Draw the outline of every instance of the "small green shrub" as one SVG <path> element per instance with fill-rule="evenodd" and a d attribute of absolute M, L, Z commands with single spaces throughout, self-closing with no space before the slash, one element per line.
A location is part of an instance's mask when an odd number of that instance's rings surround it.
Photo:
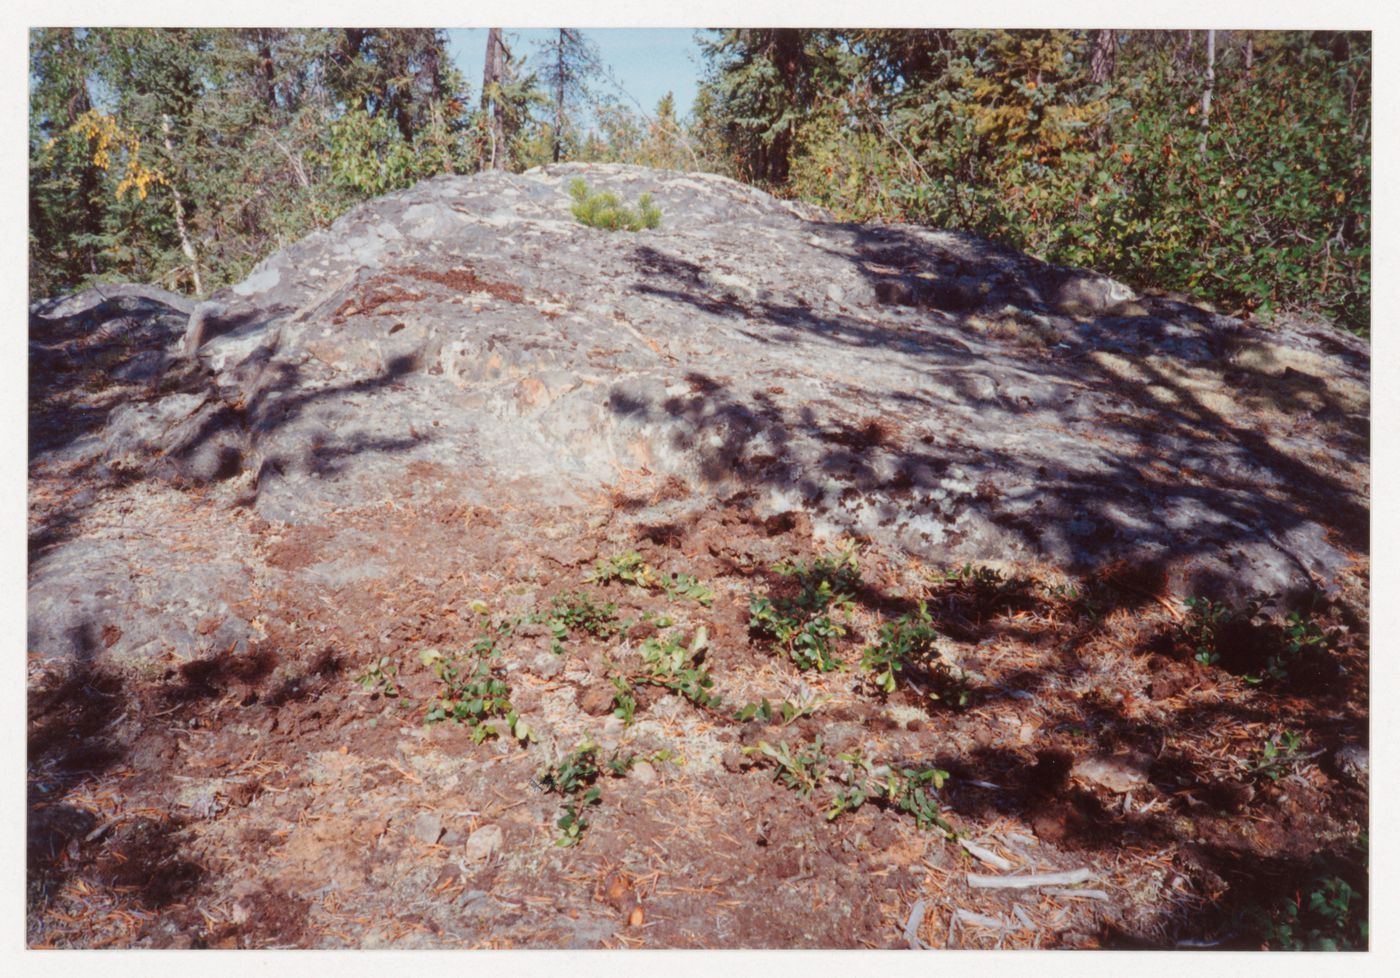
<path fill-rule="evenodd" d="M 1340 877 L 1318 875 L 1297 891 L 1279 894 L 1270 905 L 1252 908 L 1246 915 L 1260 930 L 1269 949 L 1296 951 L 1330 951 L 1363 950 L 1368 949 L 1369 927 L 1366 898 Z"/>
<path fill-rule="evenodd" d="M 704 607 L 708 607 L 713 603 L 714 591 L 694 577 L 681 573 L 661 574 L 644 561 L 640 554 L 634 551 L 627 552 L 596 561 L 594 568 L 585 575 L 585 583 L 606 584 L 614 580 L 646 590 L 661 589 L 673 600 L 689 599 Z"/>
<path fill-rule="evenodd" d="M 1302 738 L 1297 734 L 1285 730 L 1279 736 L 1269 739 L 1259 751 L 1251 766 L 1251 770 L 1256 774 L 1275 782 L 1295 768 L 1304 758 L 1301 752 Z"/>
<path fill-rule="evenodd" d="M 708 671 L 699 665 L 708 644 L 708 630 L 702 626 L 696 630 L 689 645 L 685 647 L 675 633 L 648 638 L 643 642 L 640 650 L 646 670 L 632 677 L 631 681 L 660 686 L 669 689 L 702 708 L 718 708 L 721 704 L 721 698 L 711 692 L 714 682 Z"/>
<path fill-rule="evenodd" d="M 400 694 L 397 679 L 398 669 L 389 656 L 382 656 L 377 662 L 368 667 L 366 671 L 357 678 L 357 682 L 370 694 L 381 694 L 392 699 Z"/>
<path fill-rule="evenodd" d="M 771 723 L 776 716 L 780 724 L 785 726 L 803 717 L 814 715 L 817 710 L 829 697 L 810 699 L 804 697 L 797 704 L 783 699 L 776 708 L 766 697 L 758 702 L 750 702 L 734 713 L 734 719 L 741 722 L 757 719 L 765 723 Z"/>
<path fill-rule="evenodd" d="M 928 793 L 927 788 L 940 789 L 949 776 L 948 772 L 933 768 L 877 766 L 856 752 L 839 755 L 837 759 L 845 765 L 836 764 L 824 753 L 822 740 L 819 735 L 809 744 L 791 746 L 785 742 L 774 745 L 764 742 L 743 749 L 745 754 L 756 755 L 773 767 L 775 779 L 804 799 L 810 797 L 824 784 L 832 781 L 835 785 L 826 804 L 826 817 L 830 822 L 861 807 L 868 801 L 911 815 L 920 828 L 938 828 L 951 837 L 955 830 L 943 816 L 937 803 Z"/>
<path fill-rule="evenodd" d="M 920 601 L 917 613 L 906 614 L 880 626 L 878 642 L 865 648 L 862 654 L 861 668 L 871 683 L 886 694 L 895 692 L 897 685 L 896 673 L 909 669 L 930 673 L 941 654 L 937 646 L 939 636 L 934 628 L 925 603 Z"/>
<path fill-rule="evenodd" d="M 844 813 L 858 810 L 867 800 L 912 815 L 920 828 L 937 827 L 950 836 L 954 829 L 943 817 L 937 804 L 923 787 L 930 784 L 935 790 L 941 788 L 948 777 L 948 772 L 934 768 L 909 768 L 877 767 L 858 752 L 838 755 L 850 766 L 843 779 L 846 786 L 835 793 L 826 816 L 828 820 L 834 820 Z"/>
<path fill-rule="evenodd" d="M 800 669 L 834 670 L 841 665 L 835 657 L 835 643 L 845 635 L 845 628 L 831 619 L 832 612 L 848 614 L 854 605 L 853 593 L 862 582 L 854 552 L 843 552 L 819 557 L 810 564 L 781 561 L 773 566 L 774 572 L 797 583 L 797 592 L 791 596 L 750 595 L 750 628 L 757 635 L 771 639 L 773 652 L 789 657 Z"/>
<path fill-rule="evenodd" d="M 655 229 L 660 225 L 661 212 L 654 204 L 650 193 L 643 193 L 638 199 L 636 212 L 624 206 L 614 194 L 606 192 L 593 193 L 582 178 L 576 178 L 569 184 L 569 193 L 573 201 L 571 211 L 579 222 L 590 227 L 613 231 L 622 230 L 635 232 L 645 229 Z"/>
<path fill-rule="evenodd" d="M 1193 648 L 1195 660 L 1203 665 L 1214 665 L 1220 662 L 1218 640 L 1220 629 L 1236 619 L 1236 614 L 1229 606 L 1204 597 L 1189 597 L 1185 602 L 1188 612 L 1187 619 L 1183 626 L 1187 637 Z"/>
<path fill-rule="evenodd" d="M 430 708 L 425 718 L 428 723 L 448 721 L 464 723 L 471 727 L 474 741 L 479 743 L 504 731 L 523 741 L 534 740 L 533 732 L 511 705 L 509 688 L 500 674 L 502 670 L 495 662 L 498 652 L 492 639 L 483 636 L 464 657 L 446 655 L 435 649 L 424 649 L 419 658 L 425 666 L 432 668 L 442 682 L 442 694 L 437 704 Z"/>
<path fill-rule="evenodd" d="M 823 752 L 822 738 L 818 736 L 810 744 L 791 747 L 785 742 L 780 742 L 776 747 L 763 740 L 755 747 L 742 748 L 745 754 L 758 754 L 773 766 L 775 779 L 804 799 L 809 797 L 825 777 L 831 761 Z"/>
<path fill-rule="evenodd" d="M 578 843 L 589 824 L 586 814 L 588 808 L 600 803 L 601 789 L 595 783 L 601 773 L 598 762 L 599 746 L 587 738 L 570 753 L 556 763 L 547 766 L 538 779 L 545 791 L 564 796 L 563 813 L 555 823 L 563 832 L 555 844 L 562 847 L 571 847 Z"/>

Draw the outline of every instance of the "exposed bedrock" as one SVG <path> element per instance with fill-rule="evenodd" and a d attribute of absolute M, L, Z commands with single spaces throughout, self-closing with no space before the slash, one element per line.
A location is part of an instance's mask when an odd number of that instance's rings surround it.
<path fill-rule="evenodd" d="M 108 307 L 133 321 L 188 322 L 188 334 L 152 333 L 146 371 L 183 370 L 200 380 L 116 408 L 82 438 L 52 452 L 88 452 L 105 467 L 191 485 L 243 479 L 249 504 L 266 520 L 297 523 L 389 493 L 407 464 L 430 460 L 486 483 L 537 484 L 557 501 L 583 497 L 628 475 L 672 475 L 689 485 L 692 506 L 745 490 L 762 511 L 807 510 L 819 531 L 872 539 L 937 563 L 1032 559 L 1081 573 L 1118 561 L 1159 566 L 1175 593 L 1287 592 L 1330 581 L 1368 546 L 1369 350 L 1365 344 L 1316 324 L 1263 329 L 1185 302 L 1143 294 L 1094 273 L 1054 267 L 966 235 L 907 226 L 851 225 L 719 177 L 617 166 L 565 164 L 524 173 L 439 177 L 368 203 L 263 262 L 240 284 L 195 307 L 146 289 Z M 647 190 L 664 214 L 659 230 L 609 233 L 574 221 L 567 186 L 576 175 L 631 202 Z M 30 315 L 100 329 L 103 305 L 71 298 L 34 308 Z M 58 347 L 31 349 L 47 370 Z"/>

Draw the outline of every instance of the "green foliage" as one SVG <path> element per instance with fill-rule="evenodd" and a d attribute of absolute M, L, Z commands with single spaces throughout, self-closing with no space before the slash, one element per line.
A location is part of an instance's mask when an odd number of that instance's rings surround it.
<path fill-rule="evenodd" d="M 1246 916 L 1262 933 L 1268 949 L 1288 951 L 1334 951 L 1367 950 L 1369 942 L 1369 926 L 1366 895 L 1356 890 L 1341 877 L 1333 875 L 1316 875 L 1297 891 L 1281 893 L 1267 906 L 1251 908 Z"/>
<path fill-rule="evenodd" d="M 1271 681 L 1283 682 L 1295 679 L 1336 650 L 1337 630 L 1324 628 L 1314 615 L 1312 600 L 1304 608 L 1291 610 L 1283 618 L 1261 612 L 1270 597 L 1258 594 L 1238 608 L 1200 596 L 1186 599 L 1188 614 L 1181 628 L 1194 650 L 1195 660 L 1205 665 L 1219 665 L 1225 653 L 1232 651 L 1221 643 L 1222 634 L 1229 630 L 1237 640 L 1248 634 L 1254 643 L 1265 646 L 1261 672 L 1243 675 L 1246 681 L 1256 685 Z"/>
<path fill-rule="evenodd" d="M 640 651 L 645 668 L 641 673 L 631 677 L 631 681 L 660 686 L 669 689 L 702 708 L 717 708 L 723 703 L 719 696 L 711 692 L 714 682 L 708 671 L 699 665 L 708 646 L 708 630 L 702 626 L 695 631 L 688 646 L 683 644 L 680 636 L 674 632 L 647 638 L 642 644 Z"/>
<path fill-rule="evenodd" d="M 940 789 L 949 776 L 947 772 L 934 768 L 877 766 L 856 752 L 838 755 L 838 765 L 824 753 L 822 740 L 820 735 L 807 745 L 782 742 L 775 746 L 765 741 L 743 749 L 745 754 L 757 755 L 773 768 L 775 780 L 806 799 L 826 783 L 832 784 L 826 804 L 826 817 L 830 821 L 859 808 L 868 801 L 911 815 L 920 828 L 937 828 L 951 836 L 954 830 L 927 789 Z"/>
<path fill-rule="evenodd" d="M 1282 625 L 1282 641 L 1280 649 L 1268 658 L 1265 668 L 1265 675 L 1261 677 L 1245 677 L 1256 684 L 1267 678 L 1281 681 L 1289 679 L 1311 660 L 1331 653 L 1334 648 L 1335 635 L 1327 630 L 1309 614 L 1295 609 L 1287 614 Z"/>
<path fill-rule="evenodd" d="M 550 610 L 541 617 L 550 624 L 556 635 L 556 639 L 560 638 L 559 629 L 570 631 L 583 631 L 596 637 L 605 639 L 619 632 L 615 604 L 610 602 L 601 604 L 595 601 L 594 596 L 583 590 L 555 596 L 552 600 Z"/>
<path fill-rule="evenodd" d="M 1187 620 L 1182 624 L 1185 633 L 1194 650 L 1194 659 L 1202 665 L 1217 665 L 1221 659 L 1218 644 L 1218 634 L 1221 628 L 1236 619 L 1236 613 L 1228 606 L 1204 597 L 1194 596 L 1186 599 L 1185 604 L 1188 610 Z"/>
<path fill-rule="evenodd" d="M 935 660 L 940 656 L 937 644 L 939 637 L 924 602 L 920 602 L 917 613 L 909 613 L 880 626 L 878 642 L 864 648 L 860 667 L 871 683 L 887 694 L 893 693 L 897 686 L 896 673 L 911 669 L 927 672 L 931 671 Z"/>
<path fill-rule="evenodd" d="M 64 28 L 31 32 L 30 226 L 31 290 L 37 296 L 108 279 L 135 279 L 193 293 L 197 274 L 205 292 L 242 279 L 259 260 L 329 222 L 360 200 L 443 172 L 472 172 L 488 161 L 491 149 L 485 111 L 469 110 L 468 85 L 452 65 L 443 32 L 425 29 L 244 29 Z M 497 94 L 512 149 L 533 133 L 532 106 L 538 105 L 534 76 L 522 71 Z M 74 129 L 79 118 L 97 109 L 103 131 L 123 138 L 104 141 Z"/>
<path fill-rule="evenodd" d="M 1262 747 L 1251 765 L 1251 770 L 1256 774 L 1275 782 L 1295 769 L 1304 759 L 1301 752 L 1302 738 L 1297 734 L 1284 730 L 1279 736 L 1269 739 Z"/>
<path fill-rule="evenodd" d="M 613 703 L 614 707 L 613 714 L 623 721 L 624 725 L 630 725 L 634 719 L 637 703 L 632 685 L 626 676 L 615 675 L 610 679 L 614 689 Z"/>
<path fill-rule="evenodd" d="M 391 698 L 398 697 L 400 691 L 397 684 L 398 668 L 387 654 L 370 666 L 356 680 L 361 687 L 371 694 L 380 694 Z"/>
<path fill-rule="evenodd" d="M 596 561 L 594 568 L 585 575 L 585 582 L 605 584 L 615 580 L 643 589 L 661 589 L 673 600 L 684 598 L 695 602 L 704 607 L 710 607 L 714 598 L 714 591 L 694 577 L 681 573 L 661 574 L 644 561 L 641 555 L 634 550 Z"/>
<path fill-rule="evenodd" d="M 469 725 L 476 743 L 505 732 L 522 741 L 533 741 L 533 732 L 511 705 L 509 688 L 502 676 L 503 670 L 496 663 L 498 652 L 492 639 L 483 636 L 464 656 L 446 655 L 435 649 L 425 649 L 420 654 L 421 663 L 434 671 L 442 684 L 441 698 L 429 710 L 425 719 L 429 723 L 449 720 Z"/>
<path fill-rule="evenodd" d="M 834 820 L 847 812 L 854 811 L 869 801 L 912 815 L 920 828 L 926 829 L 936 827 L 951 837 L 954 828 L 941 816 L 941 809 L 924 788 L 928 784 L 937 791 L 949 777 L 948 772 L 934 768 L 896 768 L 885 766 L 878 768 L 858 752 L 838 755 L 849 766 L 841 779 L 843 787 L 834 794 L 826 814 L 827 820 Z"/>
<path fill-rule="evenodd" d="M 804 798 L 809 797 L 824 779 L 830 765 L 830 760 L 822 751 L 822 739 L 818 736 L 810 744 L 791 747 L 785 742 L 781 742 L 775 747 L 764 740 L 756 746 L 742 748 L 745 754 L 758 754 L 773 766 L 775 779 Z"/>
<path fill-rule="evenodd" d="M 834 670 L 841 664 L 835 657 L 835 643 L 845 635 L 845 628 L 832 620 L 832 613 L 848 614 L 854 605 L 852 593 L 861 583 L 860 571 L 853 551 L 821 556 L 809 564 L 781 561 L 771 568 L 779 575 L 794 580 L 796 592 L 788 595 L 750 595 L 750 628 L 757 635 L 771 639 L 773 652 L 789 657 L 800 669 Z"/>
<path fill-rule="evenodd" d="M 600 803 L 601 789 L 595 783 L 601 773 L 598 762 L 599 747 L 589 739 L 585 740 L 570 753 L 556 763 L 547 766 L 538 778 L 546 791 L 564 796 L 561 815 L 555 824 L 563 832 L 556 843 L 559 847 L 570 847 L 578 844 L 590 823 L 587 819 L 587 809 Z"/>
<path fill-rule="evenodd" d="M 659 228 L 662 213 L 654 204 L 650 193 L 642 193 L 638 199 L 636 212 L 623 206 L 615 194 L 604 192 L 592 193 L 583 178 L 576 178 L 570 183 L 569 193 L 573 201 L 571 212 L 580 223 L 590 227 L 613 231 L 617 230 L 636 231 Z"/>
<path fill-rule="evenodd" d="M 705 48 L 711 71 L 697 104 L 696 132 L 711 154 L 727 153 L 730 172 L 832 209 L 839 219 L 905 221 L 974 231 L 1054 262 L 1097 268 L 1143 287 L 1186 292 L 1261 318 L 1285 308 L 1316 309 L 1354 331 L 1369 329 L 1371 40 L 1357 32 L 1249 32 L 1250 58 L 1244 56 L 1246 32 L 1218 32 L 1212 111 L 1202 150 L 1204 59 L 1201 32 L 1120 31 L 1116 71 L 1100 83 L 1091 74 L 1090 32 L 1062 30 L 802 31 L 782 44 L 775 31 L 721 31 Z"/>
<path fill-rule="evenodd" d="M 796 703 L 785 700 L 781 701 L 776 708 L 767 698 L 746 704 L 734 714 L 734 719 L 740 722 L 747 722 L 756 718 L 765 723 L 771 723 L 776 717 L 780 724 L 785 726 L 803 717 L 814 715 L 818 708 L 829 698 L 825 697 L 811 699 L 805 697 Z"/>

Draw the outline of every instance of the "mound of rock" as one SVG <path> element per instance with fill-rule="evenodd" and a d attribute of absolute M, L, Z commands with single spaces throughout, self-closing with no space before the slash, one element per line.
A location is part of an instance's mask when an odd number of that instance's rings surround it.
<path fill-rule="evenodd" d="M 270 524 L 306 524 L 338 509 L 394 496 L 396 482 L 412 464 L 440 465 L 469 481 L 567 505 L 637 477 L 672 477 L 695 508 L 743 492 L 762 513 L 806 511 L 819 533 L 870 539 L 942 565 L 984 560 L 1036 560 L 1079 574 L 1116 564 L 1147 569 L 1176 593 L 1290 592 L 1329 582 L 1368 546 L 1369 349 L 1326 325 L 1261 328 L 1179 300 L 1141 294 L 1096 274 L 1051 266 L 970 236 L 915 227 L 847 224 L 716 176 L 568 163 L 523 173 L 440 177 L 365 204 L 259 265 L 245 281 L 190 310 L 176 297 L 139 287 L 122 301 L 75 297 L 32 309 L 32 333 L 63 339 L 31 345 L 37 371 L 59 371 L 77 342 L 123 317 L 127 327 L 188 321 L 184 335 L 152 327 L 140 351 L 153 378 L 147 396 L 119 404 L 79 438 L 36 441 L 34 461 L 92 462 L 116 478 L 138 473 L 182 486 L 225 485 Z M 568 184 L 577 176 L 630 202 L 650 191 L 663 214 L 661 228 L 632 234 L 587 228 L 571 216 Z M 71 574 L 91 574 L 55 547 L 37 559 L 30 587 L 72 587 Z M 76 569 L 45 577 L 45 562 Z"/>

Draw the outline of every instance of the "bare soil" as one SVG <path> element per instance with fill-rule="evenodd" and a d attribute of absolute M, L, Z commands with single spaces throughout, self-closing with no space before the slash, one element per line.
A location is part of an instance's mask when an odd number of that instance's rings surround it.
<path fill-rule="evenodd" d="M 117 519 L 195 560 L 234 548 L 255 570 L 250 591 L 223 597 L 262 636 L 250 645 L 195 660 L 29 660 L 28 941 L 31 947 L 960 947 L 1259 947 L 1267 937 L 1252 910 L 1323 875 L 1341 876 L 1364 895 L 1367 794 L 1330 767 L 1333 750 L 1367 739 L 1367 566 L 1360 558 L 1346 587 L 1315 614 L 1344 635 L 1327 668 L 1289 682 L 1251 683 L 1253 631 L 1235 637 L 1239 655 L 1214 667 L 1194 662 L 1178 600 L 1126 566 L 1071 585 L 1051 567 L 1004 567 L 980 584 L 866 545 L 840 672 L 800 672 L 749 630 L 749 596 L 785 586 L 772 563 L 829 552 L 800 515 L 761 519 L 743 494 L 714 504 L 682 482 L 627 474 L 625 489 L 581 507 L 550 507 L 541 486 L 484 485 L 480 474 L 415 461 L 377 504 L 333 513 L 316 525 L 271 525 L 216 489 L 182 490 L 153 481 L 110 486 L 62 532 Z M 441 687 L 419 653 L 470 648 L 489 618 L 525 614 L 580 588 L 617 605 L 620 618 L 664 612 L 682 629 L 708 628 L 706 664 L 726 705 L 706 710 L 662 689 L 642 694 L 633 724 L 584 709 L 609 690 L 608 663 L 644 632 L 605 640 L 571 632 L 557 657 L 546 633 L 525 628 L 500 645 L 512 702 L 537 732 L 538 743 L 474 739 L 465 725 L 423 722 Z M 993 866 L 944 834 L 873 803 L 829 821 L 821 792 L 803 800 L 742 748 L 819 737 L 830 755 L 858 748 L 875 760 L 941 767 L 950 775 L 936 799 L 960 838 L 1005 862 Z M 922 602 L 934 617 L 951 675 L 965 674 L 966 705 L 905 682 L 889 697 L 860 682 L 859 655 L 885 622 Z M 556 846 L 561 797 L 539 789 L 545 764 L 586 737 L 653 762 L 598 781 L 602 796 L 577 847 Z M 660 572 L 693 574 L 716 592 L 710 608 L 653 590 L 582 580 L 594 562 L 632 549 Z M 31 523 L 39 544 L 84 474 L 38 464 L 31 468 Z M 1093 878 L 1080 886 L 980 890 L 968 876 L 1081 870 Z M 733 719 L 743 703 L 802 699 L 821 706 L 788 725 Z M 1287 731 L 1303 738 L 1298 756 L 1270 774 L 1256 770 L 1264 744 Z M 358 682 L 383 656 L 398 669 L 396 697 Z M 1115 761 L 1132 787 L 1093 775 L 1092 758 Z M 862 444 L 891 437 L 874 422 L 857 433 Z M 374 564 L 373 576 L 315 572 Z"/>

